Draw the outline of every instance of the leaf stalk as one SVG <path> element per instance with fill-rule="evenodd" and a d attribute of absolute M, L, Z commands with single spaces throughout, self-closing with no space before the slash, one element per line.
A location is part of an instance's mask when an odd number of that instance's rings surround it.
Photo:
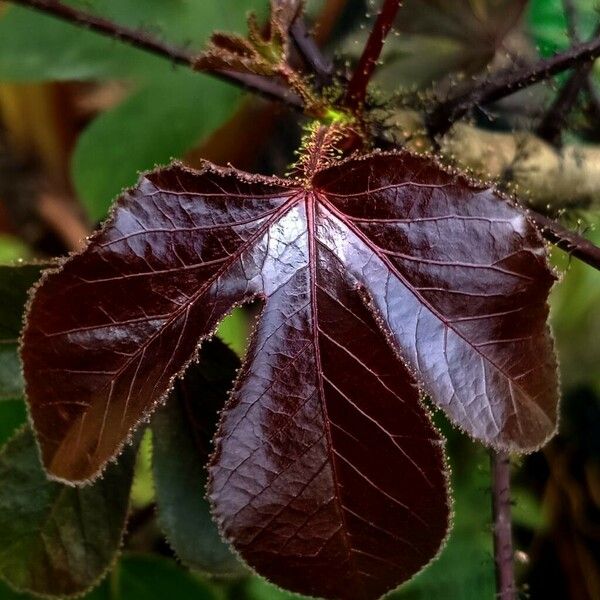
<path fill-rule="evenodd" d="M 517 600 L 514 568 L 514 554 L 512 534 L 510 477 L 510 460 L 507 454 L 490 450 L 491 463 L 493 526 L 494 557 L 496 580 L 496 599 L 501 600 Z"/>
<path fill-rule="evenodd" d="M 401 0 L 384 0 L 382 8 L 376 19 L 360 59 L 347 88 L 345 103 L 348 108 L 354 111 L 359 110 L 365 103 L 368 85 L 373 75 L 387 36 L 392 28 L 396 15 L 401 5 Z"/>

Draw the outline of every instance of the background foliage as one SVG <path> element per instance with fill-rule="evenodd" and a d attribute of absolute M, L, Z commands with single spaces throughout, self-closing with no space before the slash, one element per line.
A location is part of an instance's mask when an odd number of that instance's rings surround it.
<path fill-rule="evenodd" d="M 106 217 L 113 196 L 136 181 L 138 172 L 178 157 L 195 166 L 200 156 L 268 172 L 284 172 L 299 134 L 289 114 L 246 99 L 238 90 L 208 77 L 195 74 L 118 43 L 27 10 L 0 4 L 0 262 L 34 258 L 45 260 L 70 250 L 66 233 L 40 208 L 42 192 L 70 207 L 89 228 Z M 597 439 L 600 428 L 600 278 L 597 272 L 557 255 L 555 264 L 564 274 L 552 297 L 552 319 L 559 351 L 564 395 L 561 435 L 542 453 L 527 457 L 515 466 L 515 518 L 521 580 L 534 599 L 551 597 L 600 598 L 600 446 Z M 382 90 L 399 92 L 405 97 L 432 84 L 444 89 L 449 71 L 475 75 L 487 66 L 512 60 L 517 56 L 547 55 L 570 46 L 561 0 L 414 2 L 401 15 L 403 22 L 417 24 L 411 29 L 403 25 L 386 50 L 388 63 L 377 79 Z M 166 544 L 154 517 L 155 503 L 160 501 L 161 466 L 153 461 L 153 438 L 148 431 L 140 445 L 131 492 L 131 514 L 121 558 L 102 567 L 111 573 L 85 598 L 119 600 L 143 598 L 281 600 L 292 597 L 245 571 L 232 557 L 218 549 L 234 574 L 225 578 L 183 568 L 174 557 L 175 546 Z M 392 597 L 399 600 L 445 597 L 461 600 L 493 597 L 488 455 L 473 443 L 450 429 L 438 414 L 439 424 L 448 436 L 455 495 L 455 526 L 446 548 L 435 563 Z M 200 48 L 212 30 L 242 30 L 248 8 L 265 15 L 266 3 L 259 0 L 84 0 L 71 3 L 95 10 L 127 25 L 145 27 L 166 39 Z M 25 267 L 16 275 L 3 266 L 0 273 L 0 442 L 5 445 L 0 456 L 0 514 L 9 507 L 14 482 L 2 480 L 2 468 L 13 458 L 7 442 L 26 421 L 16 344 L 26 289 L 36 280 L 39 267 Z M 329 34 L 329 44 L 352 53 L 359 45 L 373 3 L 349 0 L 337 26 Z M 44 503 L 22 507 L 24 518 L 43 517 L 60 485 L 45 481 L 31 442 L 22 459 L 35 481 L 35 499 L 46 493 Z M 222 338 L 240 355 L 244 350 L 253 308 L 236 311 L 219 329 Z M 577 1 L 581 38 L 592 35 L 597 18 L 594 0 Z M 27 547 L 20 545 L 0 548 L 0 576 L 17 585 L 12 559 Z M 30 598 L 0 582 L 0 599 Z M 208 548 L 199 549 L 200 556 L 180 556 L 184 564 L 199 567 Z M 556 90 L 546 85 L 535 98 L 549 104 Z M 505 19 L 485 19 L 498 4 L 504 4 Z M 598 217 L 588 211 L 578 227 L 593 227 Z M 578 112 L 572 119 L 570 135 L 578 141 Z M 478 34 L 482 40 L 474 57 L 466 54 Z M 327 0 L 310 2 L 310 12 L 317 15 Z M 484 46 L 485 34 L 497 28 L 493 45 Z M 25 443 L 28 433 L 23 429 L 10 444 Z M 424 6 L 432 20 L 419 22 Z M 188 473 L 189 480 L 202 479 L 202 473 Z M 476 15 L 478 26 L 464 26 Z M 171 503 L 179 510 L 186 510 L 185 503 Z M 590 234 L 599 243 L 599 233 Z"/>

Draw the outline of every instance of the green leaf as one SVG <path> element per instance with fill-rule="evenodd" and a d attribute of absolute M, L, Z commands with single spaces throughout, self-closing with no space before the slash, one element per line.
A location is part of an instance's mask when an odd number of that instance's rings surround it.
<path fill-rule="evenodd" d="M 48 479 L 40 463 L 35 438 L 30 428 L 18 432 L 4 447 L 0 455 L 0 574 L 14 589 L 45 595 L 71 595 L 83 592 L 95 584 L 113 564 L 119 549 L 126 520 L 135 453 L 130 446 L 124 451 L 118 462 L 106 470 L 104 477 L 93 484 L 82 488 L 69 487 Z"/>
<path fill-rule="evenodd" d="M 246 585 L 245 594 L 248 600 L 298 600 L 309 599 L 307 597 L 291 593 L 281 589 L 267 581 L 259 577 L 252 577 Z"/>
<path fill-rule="evenodd" d="M 454 524 L 448 541 L 438 558 L 412 580 L 390 596 L 390 600 L 428 600 L 432 598 L 452 598 L 452 600 L 479 600 L 494 597 L 495 590 L 491 528 L 492 514 L 491 516 L 490 479 L 487 453 L 482 449 L 469 442 L 462 444 L 458 453 L 455 448 L 450 454 L 456 464 L 453 476 L 454 502 Z M 456 433 L 451 433 L 451 439 L 457 437 Z"/>
<path fill-rule="evenodd" d="M 139 171 L 150 169 L 156 165 L 168 163 L 174 157 L 182 157 L 185 152 L 205 138 L 231 115 L 240 97 L 240 92 L 231 86 L 205 76 L 180 69 L 162 76 L 155 82 L 140 90 L 114 109 L 101 115 L 80 136 L 73 158 L 72 175 L 76 189 L 91 218 L 97 220 L 104 218 L 113 199 L 123 188 L 131 186 L 137 181 Z"/>
<path fill-rule="evenodd" d="M 16 591 L 12 589 L 6 584 L 0 580 L 0 600 L 31 600 L 35 597 L 29 594 L 21 593 Z"/>
<path fill-rule="evenodd" d="M 131 493 L 131 500 L 132 508 L 137 509 L 141 509 L 150 505 L 154 500 L 154 485 L 152 473 L 152 435 L 150 429 L 146 429 L 143 434 L 140 445 L 137 457 Z"/>
<path fill-rule="evenodd" d="M 234 351 L 237 355 L 241 357 L 245 354 L 247 342 L 250 332 L 250 318 L 246 307 L 238 307 L 233 310 L 220 324 L 217 332 L 217 336 Z"/>
<path fill-rule="evenodd" d="M 542 56 L 549 56 L 566 49 L 571 45 L 569 39 L 567 31 L 567 23 L 564 10 L 564 4 L 562 0 L 532 0 L 528 3 L 527 22 L 534 41 Z M 597 18 L 597 0 L 579 0 L 575 2 L 578 19 L 577 24 L 580 35 L 584 41 L 589 39 L 593 32 Z"/>
<path fill-rule="evenodd" d="M 44 265 L 0 266 L 0 400 L 17 398 L 23 394 L 23 383 L 18 355 L 18 340 L 22 324 L 22 316 L 29 289 L 39 278 Z"/>
<path fill-rule="evenodd" d="M 12 437 L 17 428 L 26 422 L 26 410 L 24 400 L 15 398 L 16 399 L 5 399 L 0 402 L 0 446 Z M 0 594 L 0 600 L 2 597 Z"/>
<path fill-rule="evenodd" d="M 0 263 L 13 263 L 17 261 L 29 258 L 31 255 L 29 248 L 17 238 L 10 235 L 0 234 Z"/>
<path fill-rule="evenodd" d="M 178 382 L 177 386 L 165 406 L 157 412 L 152 421 L 154 446 L 153 465 L 159 521 L 171 546 L 183 563 L 193 568 L 215 575 L 238 575 L 243 573 L 243 568 L 220 537 L 211 516 L 208 502 L 205 498 L 207 474 L 206 465 L 218 416 L 233 382 L 240 360 L 217 338 L 203 345 L 199 363 L 191 366 L 182 382 Z"/>
<path fill-rule="evenodd" d="M 0 80 L 22 81 L 49 80 L 96 79 L 130 76 L 153 79 L 161 72 L 167 72 L 170 68 L 168 61 L 95 33 L 34 11 L 18 7 L 8 7 L 0 22 Z M 257 7 L 264 12 L 265 0 L 238 0 L 224 10 L 221 0 L 86 0 L 72 1 L 66 2 L 88 12 L 94 12 L 124 25 L 145 30 L 159 38 L 175 44 L 186 45 L 192 40 L 196 49 L 201 48 L 213 29 L 243 31 L 246 10 Z"/>
<path fill-rule="evenodd" d="M 6 13 L 0 20 L 0 79 L 6 81 L 23 82 L 53 80 L 79 80 L 129 76 L 135 74 L 139 75 L 157 68 L 164 68 L 161 59 L 115 41 L 33 11 L 18 7 L 7 7 Z"/>
<path fill-rule="evenodd" d="M 182 569 L 171 560 L 153 556 L 139 555 L 126 555 L 121 559 L 103 585 L 85 597 L 85 600 L 164 600 L 171 598 L 178 600 L 216 600 L 216 596 L 209 586 L 197 577 Z"/>
<path fill-rule="evenodd" d="M 171 157 L 179 157 L 218 127 L 234 111 L 240 92 L 224 84 L 181 67 L 176 69 L 166 60 L 132 48 L 122 43 L 30 10 L 9 6 L 0 20 L 0 80 L 23 81 L 69 79 L 97 79 L 133 76 L 140 84 L 136 92 L 122 104 L 95 120 L 80 138 L 75 153 L 72 174 L 76 189 L 92 218 L 99 221 L 105 217 L 112 200 L 122 189 L 135 184 L 139 172 L 170 161 Z M 126 25 L 146 29 L 154 35 L 175 44 L 186 44 L 191 40 L 193 48 L 200 49 L 214 30 L 245 31 L 245 15 L 251 8 L 261 15 L 266 15 L 267 0 L 238 0 L 228 3 L 225 11 L 221 0 L 108 0 L 92 1 L 70 2 Z"/>
<path fill-rule="evenodd" d="M 551 297 L 551 318 L 559 355 L 561 359 L 561 376 L 563 389 L 567 390 L 580 386 L 595 385 L 600 386 L 600 371 L 597 366 L 600 353 L 600 312 L 597 308 L 600 302 L 600 280 L 598 272 L 583 263 L 571 258 L 561 278 L 560 284 L 554 287 Z M 587 215 L 584 223 L 589 230 L 586 235 L 594 244 L 600 244 L 600 215 Z"/>

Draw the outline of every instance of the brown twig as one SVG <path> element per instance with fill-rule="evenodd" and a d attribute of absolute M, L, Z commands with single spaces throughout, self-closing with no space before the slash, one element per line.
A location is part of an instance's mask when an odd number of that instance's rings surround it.
<path fill-rule="evenodd" d="M 160 56 L 178 64 L 193 68 L 197 59 L 194 54 L 153 39 L 145 33 L 126 28 L 107 20 L 72 8 L 54 0 L 9 0 L 14 3 L 38 10 L 73 24 L 77 24 Z M 526 77 L 521 70 L 512 76 L 509 72 L 501 77 L 509 83 L 496 80 L 486 91 L 472 92 L 469 97 L 492 98 L 496 94 L 506 95 L 516 85 L 527 86 L 527 77 L 532 77 L 532 83 L 571 67 L 579 61 L 589 60 L 593 57 L 600 55 L 600 39 L 589 43 L 580 45 L 561 55 L 535 65 Z M 595 268 L 600 269 L 600 249 L 584 238 L 567 230 L 559 224 L 537 213 L 530 211 L 531 216 L 548 240 Z M 300 98 L 282 86 L 265 78 L 259 78 L 242 74 L 218 73 L 212 73 L 262 95 L 276 98 L 289 106 L 301 108 L 302 102 Z M 400 4 L 400 0 L 387 0 L 378 20 L 391 25 L 390 15 L 396 12 Z M 374 38 L 373 45 L 381 50 L 386 31 L 379 23 L 379 38 Z M 454 101 L 456 107 L 465 113 L 471 105 L 464 99 L 460 102 Z M 377 52 L 375 60 L 370 68 L 374 69 L 379 54 Z M 369 81 L 361 76 L 359 80 L 366 84 Z M 364 55 L 375 56 L 365 49 Z"/>
<path fill-rule="evenodd" d="M 579 66 L 564 85 L 536 129 L 536 134 L 549 143 L 557 147 L 562 145 L 561 133 L 565 126 L 569 115 L 578 98 L 580 92 L 586 88 L 589 76 L 593 67 L 594 61 L 590 61 Z"/>
<path fill-rule="evenodd" d="M 570 49 L 551 58 L 538 61 L 532 65 L 517 70 L 511 69 L 503 70 L 493 77 L 477 85 L 473 88 L 438 105 L 434 111 L 427 117 L 427 126 L 431 137 L 445 134 L 455 122 L 463 117 L 475 106 L 497 101 L 515 92 L 552 77 L 559 73 L 584 63 L 592 61 L 600 55 L 600 36 L 591 41 L 576 45 Z"/>
<path fill-rule="evenodd" d="M 600 248 L 581 236 L 569 230 L 554 220 L 534 211 L 527 212 L 532 220 L 546 239 L 564 251 L 593 267 L 600 270 Z"/>
<path fill-rule="evenodd" d="M 514 570 L 514 555 L 512 535 L 510 479 L 510 461 L 508 455 L 491 450 L 490 454 L 491 462 L 492 492 L 493 527 L 494 553 L 496 580 L 496 599 L 501 600 L 517 600 Z"/>
<path fill-rule="evenodd" d="M 331 82 L 333 74 L 333 64 L 321 51 L 313 36 L 311 34 L 303 17 L 299 16 L 293 23 L 290 29 L 290 35 L 294 42 L 298 50 L 313 72 L 320 85 L 325 85 Z"/>
<path fill-rule="evenodd" d="M 174 64 L 183 66 L 196 70 L 200 70 L 197 63 L 197 55 L 193 52 L 157 39 L 145 32 L 120 25 L 110 20 L 68 6 L 56 0 L 9 0 L 10 2 L 45 13 L 51 16 L 113 38 L 158 56 L 168 59 Z M 302 100 L 286 86 L 265 77 L 253 74 L 239 73 L 231 70 L 211 70 L 209 74 L 269 98 L 281 101 L 296 107 L 302 107 Z"/>
<path fill-rule="evenodd" d="M 558 147 L 562 145 L 562 131 L 566 124 L 568 116 L 576 102 L 581 91 L 589 88 L 589 81 L 594 61 L 589 61 L 579 65 L 562 88 L 537 128 L 537 135 L 551 144 Z M 563 0 L 563 8 L 566 19 L 569 37 L 572 45 L 580 43 L 581 39 L 578 30 L 576 8 L 572 0 Z M 600 35 L 600 25 L 598 25 L 591 39 Z"/>
<path fill-rule="evenodd" d="M 401 4 L 401 0 L 384 0 L 383 6 L 377 17 L 357 66 L 347 88 L 345 104 L 350 110 L 356 110 L 363 106 L 366 98 L 367 88 L 377 64 L 386 38 L 392 27 L 396 16 Z"/>

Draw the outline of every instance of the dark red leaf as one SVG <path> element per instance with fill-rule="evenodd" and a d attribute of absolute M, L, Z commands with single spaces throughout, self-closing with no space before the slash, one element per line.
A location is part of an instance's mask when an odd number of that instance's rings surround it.
<path fill-rule="evenodd" d="M 210 335 L 234 303 L 250 299 L 287 276 L 277 263 L 277 248 L 267 250 L 265 239 L 271 227 L 280 228 L 292 219 L 293 191 L 285 185 L 254 178 L 244 181 L 235 173 L 207 167 L 201 174 L 176 166 L 149 174 L 117 203 L 112 219 L 84 251 L 47 276 L 33 298 L 24 332 L 22 353 L 28 401 L 40 440 L 44 462 L 51 475 L 73 481 L 84 481 L 95 476 L 106 462 L 115 455 L 141 419 L 149 416 L 194 355 L 202 337 Z M 297 267 L 291 262 L 286 270 L 292 274 Z"/>
<path fill-rule="evenodd" d="M 403 356 L 432 399 L 457 424 L 473 436 L 502 450 L 530 451 L 540 447 L 555 431 L 558 399 L 557 366 L 547 322 L 547 296 L 555 278 L 547 266 L 546 249 L 537 230 L 521 212 L 488 188 L 470 184 L 464 177 L 449 175 L 427 160 L 406 156 L 380 156 L 365 160 L 356 160 L 317 174 L 313 183 L 328 215 L 328 245 L 344 262 L 348 270 L 368 288 L 375 309 Z"/>
<path fill-rule="evenodd" d="M 413 379 L 397 359 L 363 300 L 359 283 L 348 278 L 338 259 L 316 240 L 304 250 L 319 255 L 312 266 L 298 270 L 285 286 L 269 297 L 233 398 L 226 406 L 211 467 L 210 497 L 218 523 L 224 534 L 253 568 L 278 584 L 299 593 L 328 598 L 361 599 L 376 598 L 408 579 L 434 557 L 447 531 L 449 516 L 442 443 L 421 403 Z"/>
<path fill-rule="evenodd" d="M 492 190 L 476 186 L 423 157 L 396 152 L 353 159 L 292 181 L 253 176 L 208 165 L 199 173 L 177 165 L 151 173 L 118 202 L 112 218 L 85 250 L 47 277 L 33 298 L 22 347 L 29 402 L 47 468 L 55 476 L 79 482 L 96 476 L 135 427 L 166 396 L 174 378 L 182 373 L 202 340 L 234 305 L 259 297 L 265 304 L 236 390 L 224 412 L 212 474 L 211 498 L 221 527 L 249 563 L 280 584 L 297 591 L 329 597 L 374 598 L 408 578 L 434 555 L 446 532 L 447 510 L 443 457 L 439 439 L 418 399 L 417 383 L 460 426 L 479 439 L 501 449 L 532 450 L 555 431 L 557 395 L 556 364 L 546 322 L 546 298 L 553 281 L 541 238 L 522 212 Z M 311 171 L 329 156 L 309 144 L 311 155 L 303 164 Z"/>

